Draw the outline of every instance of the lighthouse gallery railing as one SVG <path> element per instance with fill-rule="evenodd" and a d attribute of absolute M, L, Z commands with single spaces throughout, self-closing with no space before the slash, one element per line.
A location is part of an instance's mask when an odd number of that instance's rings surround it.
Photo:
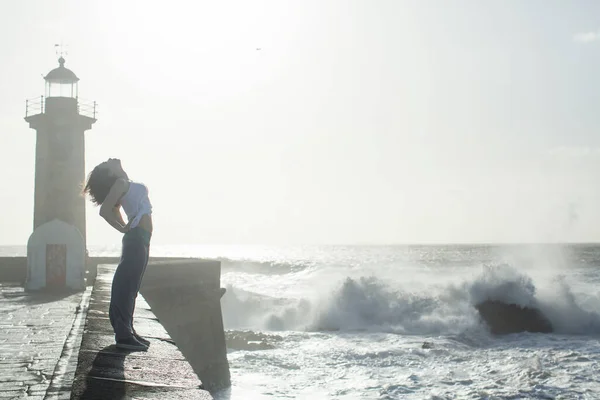
<path fill-rule="evenodd" d="M 32 115 L 43 114 L 45 111 L 45 100 L 46 100 L 44 96 L 34 98 L 26 100 L 26 111 L 25 118 Z M 95 119 L 97 118 L 97 103 L 94 101 L 90 101 L 77 98 L 77 108 L 79 114 L 85 116 Z"/>

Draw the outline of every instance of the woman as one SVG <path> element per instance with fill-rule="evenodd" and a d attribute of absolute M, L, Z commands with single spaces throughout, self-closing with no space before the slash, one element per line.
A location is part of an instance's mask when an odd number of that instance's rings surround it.
<path fill-rule="evenodd" d="M 148 197 L 148 189 L 142 184 L 130 181 L 119 160 L 111 158 L 95 167 L 89 176 L 83 192 L 90 195 L 92 202 L 100 206 L 100 215 L 113 227 L 124 234 L 122 241 L 122 255 L 113 279 L 109 312 L 110 321 L 115 333 L 116 347 L 124 349 L 142 351 L 148 350 L 149 342 L 137 334 L 133 327 L 133 317 L 135 306 L 135 302 L 148 261 L 149 253 L 149 246 L 152 233 L 152 207 Z M 119 210 L 122 206 L 128 220 L 126 225 Z"/>

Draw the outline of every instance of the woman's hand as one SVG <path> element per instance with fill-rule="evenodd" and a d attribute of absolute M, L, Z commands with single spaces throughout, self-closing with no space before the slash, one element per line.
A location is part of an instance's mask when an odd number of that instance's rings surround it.
<path fill-rule="evenodd" d="M 123 228 L 122 233 L 127 233 L 131 228 L 131 221 L 132 223 L 131 219 Z"/>

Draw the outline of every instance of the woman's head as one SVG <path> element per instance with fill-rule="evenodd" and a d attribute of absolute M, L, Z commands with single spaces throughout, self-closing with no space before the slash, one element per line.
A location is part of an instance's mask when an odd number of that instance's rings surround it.
<path fill-rule="evenodd" d="M 121 165 L 121 161 L 118 159 L 111 158 L 106 161 L 96 166 L 89 175 L 85 186 L 83 192 L 90 195 L 92 202 L 100 206 L 104 201 L 115 181 L 120 178 L 128 179 L 128 177 Z"/>

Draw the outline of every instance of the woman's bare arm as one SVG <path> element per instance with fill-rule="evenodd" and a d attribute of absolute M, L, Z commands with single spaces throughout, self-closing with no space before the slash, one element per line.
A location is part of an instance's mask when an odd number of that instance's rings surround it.
<path fill-rule="evenodd" d="M 125 233 L 128 229 L 123 220 L 117 205 L 118 202 L 127 189 L 128 183 L 123 179 L 118 179 L 113 185 L 110 190 L 100 209 L 100 215 L 113 227 L 120 232 Z"/>
<path fill-rule="evenodd" d="M 124 222 L 122 215 L 121 210 L 120 212 L 121 207 L 117 205 L 113 209 L 117 222 L 122 225 L 124 226 L 128 225 Z"/>

